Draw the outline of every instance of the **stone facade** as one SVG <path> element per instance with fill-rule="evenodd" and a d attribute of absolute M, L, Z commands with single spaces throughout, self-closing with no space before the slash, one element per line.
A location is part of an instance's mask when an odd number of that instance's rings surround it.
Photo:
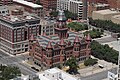
<path fill-rule="evenodd" d="M 63 65 L 66 61 L 68 59 L 72 56 L 73 56 L 78 60 L 76 61 L 80 61 L 80 62 L 85 60 L 89 58 L 91 53 L 90 42 L 91 42 L 91 38 L 89 34 L 85 37 L 79 37 L 81 36 L 77 33 L 68 31 L 68 28 L 66 26 L 66 18 L 63 11 L 59 11 L 58 17 L 57 20 L 57 26 L 55 28 L 55 32 L 56 34 L 48 36 L 46 35 L 38 35 L 36 39 L 34 39 L 36 38 L 32 35 L 29 41 L 29 50 L 31 58 L 35 64 L 49 68 L 55 66 L 59 64 L 62 64 Z"/>
<path fill-rule="evenodd" d="M 16 9 L 17 10 L 13 10 L 12 13 L 12 14 L 5 16 L 0 16 L 0 46 L 1 46 L 0 48 L 7 52 L 11 54 L 16 54 L 28 51 L 28 41 L 32 33 L 35 36 L 37 36 L 37 34 L 42 34 L 40 33 L 41 29 L 40 26 L 39 22 L 40 24 L 40 19 L 38 17 L 30 15 L 29 13 L 23 13 L 23 11 Z"/>
<path fill-rule="evenodd" d="M 44 9 L 47 10 L 52 9 L 56 9 L 57 5 L 57 0 L 40 0 L 41 4 L 42 4 Z"/>

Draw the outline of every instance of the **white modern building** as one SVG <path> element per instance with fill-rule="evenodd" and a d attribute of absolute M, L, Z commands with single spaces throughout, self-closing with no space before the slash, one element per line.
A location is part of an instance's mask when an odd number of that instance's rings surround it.
<path fill-rule="evenodd" d="M 69 74 L 57 68 L 53 68 L 51 69 L 46 70 L 43 72 L 37 73 L 36 75 L 30 76 L 32 75 L 26 76 L 25 76 L 15 79 L 11 79 L 14 80 L 82 80 L 74 77 L 73 77 Z"/>
<path fill-rule="evenodd" d="M 57 10 L 61 10 L 60 9 L 71 11 L 70 12 L 78 14 L 78 16 L 81 20 L 82 19 L 83 13 L 83 2 L 80 0 L 57 0 Z"/>
<path fill-rule="evenodd" d="M 82 1 L 74 0 L 70 0 L 70 5 L 69 10 L 70 12 L 78 14 L 79 19 L 82 19 L 83 15 L 83 2 Z"/>
<path fill-rule="evenodd" d="M 69 7 L 70 3 L 69 5 L 70 0 L 57 0 L 57 10 L 63 9 L 64 10 L 69 10 Z"/>

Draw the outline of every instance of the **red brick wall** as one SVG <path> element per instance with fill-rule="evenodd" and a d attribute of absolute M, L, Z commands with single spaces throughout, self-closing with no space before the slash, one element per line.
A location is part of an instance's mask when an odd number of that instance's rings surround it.
<path fill-rule="evenodd" d="M 44 7 L 47 11 L 48 8 L 56 8 L 57 4 L 57 0 L 42 0 L 40 1 L 43 6 L 43 9 Z"/>

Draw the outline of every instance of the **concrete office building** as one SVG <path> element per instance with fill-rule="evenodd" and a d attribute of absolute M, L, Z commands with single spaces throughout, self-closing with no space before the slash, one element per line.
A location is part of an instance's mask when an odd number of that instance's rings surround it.
<path fill-rule="evenodd" d="M 93 11 L 92 16 L 93 19 L 108 20 L 111 20 L 112 16 L 116 15 L 120 15 L 120 12 L 113 9 L 107 9 L 105 10 Z"/>
<path fill-rule="evenodd" d="M 90 3 L 88 6 L 88 16 L 91 17 L 92 17 L 93 10 L 94 11 L 103 10 L 111 8 L 109 6 L 109 4 L 96 3 L 92 4 L 94 3 Z"/>
<path fill-rule="evenodd" d="M 79 19 L 83 19 L 83 2 L 81 1 L 70 0 L 70 6 L 69 10 L 70 12 L 75 13 L 77 14 Z"/>
<path fill-rule="evenodd" d="M 16 54 L 28 51 L 28 42 L 30 41 L 28 41 L 31 35 L 34 34 L 32 35 L 37 36 L 37 35 L 42 33 L 40 33 L 41 30 L 40 26 L 39 22 L 40 24 L 40 19 L 34 15 L 27 13 L 22 11 L 21 8 L 17 8 L 14 10 L 12 10 L 11 14 L 4 16 L 1 15 L 0 18 L 0 48 L 5 51 L 11 54 Z"/>
<path fill-rule="evenodd" d="M 81 19 L 86 20 L 88 19 L 88 14 L 87 16 L 88 10 L 88 2 L 87 1 L 89 0 L 82 0 L 83 2 L 83 18 Z"/>
<path fill-rule="evenodd" d="M 0 7 L 0 15 L 1 15 L 5 16 L 9 14 L 9 11 L 7 7 L 8 6 L 2 5 Z"/>
<path fill-rule="evenodd" d="M 54 35 L 55 34 L 54 27 L 56 27 L 56 22 L 54 21 L 41 19 L 40 23 L 41 27 L 41 35 Z"/>
<path fill-rule="evenodd" d="M 117 24 L 120 24 L 120 15 L 114 15 L 116 16 L 112 16 L 111 21 Z"/>
<path fill-rule="evenodd" d="M 57 10 L 63 9 L 64 10 L 69 10 L 70 6 L 70 0 L 57 0 Z"/>
<path fill-rule="evenodd" d="M 57 0 L 57 10 L 61 10 L 60 9 L 71 11 L 70 12 L 78 14 L 78 18 L 80 19 L 87 20 L 87 0 Z"/>

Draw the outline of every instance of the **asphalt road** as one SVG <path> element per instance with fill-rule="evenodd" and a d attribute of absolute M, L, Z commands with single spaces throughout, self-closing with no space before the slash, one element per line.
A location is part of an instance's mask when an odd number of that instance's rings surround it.
<path fill-rule="evenodd" d="M 0 57 L 6 57 L 10 55 L 3 53 L 5 52 L 0 51 Z"/>
<path fill-rule="evenodd" d="M 101 80 L 107 78 L 107 74 L 109 70 L 110 71 L 116 74 L 117 72 L 117 68 L 112 68 L 114 69 L 106 70 L 105 71 L 95 74 L 84 77 L 81 77 L 81 80 Z"/>
<path fill-rule="evenodd" d="M 28 56 L 26 54 L 13 57 L 14 56 L 8 56 L 10 55 L 3 53 L 5 52 L 0 51 L 0 64 L 4 64 L 12 66 L 16 66 L 20 68 L 18 69 L 20 69 L 22 74 L 27 75 L 34 74 L 38 72 L 34 70 L 29 66 L 23 63 L 23 61 L 25 61 L 26 60 Z"/>

